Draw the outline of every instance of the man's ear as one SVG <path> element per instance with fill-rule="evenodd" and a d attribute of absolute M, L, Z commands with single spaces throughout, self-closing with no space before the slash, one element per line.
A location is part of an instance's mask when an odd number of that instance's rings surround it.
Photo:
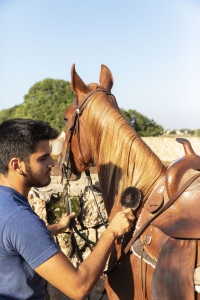
<path fill-rule="evenodd" d="M 15 157 L 11 159 L 9 163 L 9 169 L 14 171 L 21 175 L 23 174 L 22 163 L 22 161 L 18 158 Z"/>

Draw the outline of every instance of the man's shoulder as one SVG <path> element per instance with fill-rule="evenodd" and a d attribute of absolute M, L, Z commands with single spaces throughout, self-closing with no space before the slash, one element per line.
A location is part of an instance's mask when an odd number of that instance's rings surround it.
<path fill-rule="evenodd" d="M 32 210 L 28 201 L 25 197 L 20 194 L 12 189 L 8 187 L 0 186 L 0 222 L 4 222 L 16 214 L 18 214 L 24 210 Z"/>

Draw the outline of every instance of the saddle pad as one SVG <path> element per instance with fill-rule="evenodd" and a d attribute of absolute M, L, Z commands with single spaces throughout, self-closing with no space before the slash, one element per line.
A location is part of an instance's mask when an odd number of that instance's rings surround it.
<path fill-rule="evenodd" d="M 138 257 L 143 259 L 147 264 L 150 264 L 154 269 L 156 264 L 156 260 L 155 260 L 150 256 L 148 254 L 145 250 L 145 249 L 142 248 L 142 246 L 140 238 L 138 238 L 133 244 L 131 248 L 132 251 L 134 255 L 138 256 Z"/>
<path fill-rule="evenodd" d="M 196 251 L 196 240 L 181 240 L 169 238 L 162 250 L 158 259 L 155 269 L 152 282 L 152 300 L 172 300 L 176 299 L 181 300 L 195 300 L 194 287 L 194 274 Z"/>

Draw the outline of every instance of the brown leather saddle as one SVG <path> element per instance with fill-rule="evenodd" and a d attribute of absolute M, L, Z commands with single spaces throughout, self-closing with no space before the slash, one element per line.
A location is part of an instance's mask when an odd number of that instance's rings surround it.
<path fill-rule="evenodd" d="M 143 250 L 152 260 L 156 262 L 152 283 L 152 300 L 172 300 L 177 299 L 182 300 L 195 299 L 194 284 L 194 270 L 196 266 L 200 265 L 200 249 L 198 245 L 200 238 L 200 156 L 196 155 L 193 150 L 189 141 L 178 137 L 177 141 L 183 144 L 185 155 L 173 163 L 168 169 L 166 175 L 158 182 L 143 208 L 138 226 L 142 229 L 149 221 L 149 226 L 140 234 L 140 240 Z M 196 178 L 168 208 L 164 209 L 167 203 L 171 203 L 170 200 L 184 185 L 194 174 Z M 161 214 L 158 213 L 163 210 Z"/>

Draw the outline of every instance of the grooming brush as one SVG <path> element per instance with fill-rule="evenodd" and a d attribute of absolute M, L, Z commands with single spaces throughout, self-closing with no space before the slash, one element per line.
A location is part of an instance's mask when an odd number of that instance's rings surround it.
<path fill-rule="evenodd" d="M 136 211 L 139 206 L 141 202 L 142 194 L 140 190 L 134 187 L 128 187 L 123 191 L 121 195 L 120 202 L 123 208 L 124 209 L 128 208 L 132 208 L 133 211 Z M 117 243 L 120 244 L 122 243 L 124 239 L 124 234 L 123 236 L 117 239 Z"/>

